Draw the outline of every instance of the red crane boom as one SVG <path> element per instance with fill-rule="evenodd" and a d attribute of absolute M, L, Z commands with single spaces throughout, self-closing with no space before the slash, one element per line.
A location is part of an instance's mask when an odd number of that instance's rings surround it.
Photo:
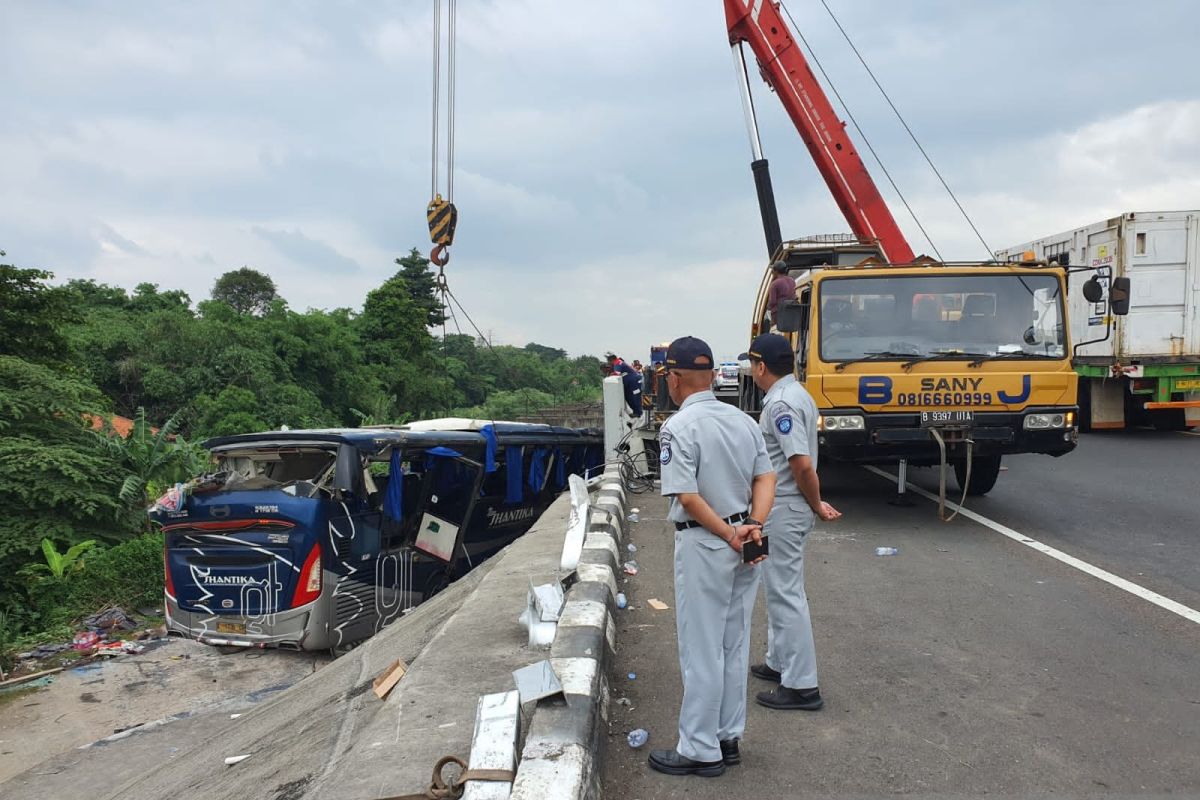
<path fill-rule="evenodd" d="M 877 240 L 884 256 L 890 263 L 911 263 L 914 254 L 845 130 L 845 122 L 839 119 L 788 28 L 775 0 L 724 0 L 730 42 L 737 51 L 743 41 L 748 43 L 756 57 L 763 76 L 779 97 L 854 234 L 860 239 Z M 752 139 L 758 139 L 751 117 Z M 752 116 L 752 108 L 747 104 L 747 112 Z"/>

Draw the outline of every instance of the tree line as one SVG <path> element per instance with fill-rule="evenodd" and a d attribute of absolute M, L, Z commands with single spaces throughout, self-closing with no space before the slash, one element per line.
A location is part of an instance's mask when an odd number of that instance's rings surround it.
<path fill-rule="evenodd" d="M 54 286 L 50 272 L 0 264 L 0 598 L 0 634 L 47 624 L 36 594 L 54 584 L 60 596 L 68 576 L 45 576 L 44 563 L 58 563 L 43 548 L 46 539 L 58 554 L 84 542 L 98 553 L 146 533 L 145 502 L 206 463 L 195 443 L 207 437 L 281 428 L 352 427 L 451 415 L 502 419 L 530 413 L 546 406 L 599 399 L 602 361 L 589 356 L 570 358 L 564 350 L 537 344 L 493 347 L 482 338 L 461 333 L 441 334 L 446 321 L 428 261 L 415 250 L 396 260 L 397 272 L 367 294 L 361 308 L 293 310 L 267 275 L 247 267 L 222 274 L 208 299 L 194 303 L 186 293 L 144 282 L 131 291 L 85 279 Z M 134 420 L 132 431 L 118 431 L 108 422 L 116 415 Z M 138 555 L 153 550 L 139 542 Z"/>

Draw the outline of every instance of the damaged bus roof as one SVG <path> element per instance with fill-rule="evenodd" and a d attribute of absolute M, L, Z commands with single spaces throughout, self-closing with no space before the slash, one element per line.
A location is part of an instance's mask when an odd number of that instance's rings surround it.
<path fill-rule="evenodd" d="M 545 443 L 567 439 L 599 439 L 599 432 L 537 424 L 506 422 L 488 422 L 452 420 L 453 425 L 437 427 L 438 420 L 417 423 L 421 429 L 413 430 L 405 426 L 272 431 L 216 437 L 203 441 L 202 446 L 212 451 L 241 446 L 279 446 L 284 447 L 309 444 L 349 445 L 365 453 L 377 453 L 394 446 L 425 446 L 457 443 L 476 443 L 485 440 L 484 429 L 490 427 L 499 444 L 513 445 Z M 462 422 L 472 422 L 469 427 Z"/>

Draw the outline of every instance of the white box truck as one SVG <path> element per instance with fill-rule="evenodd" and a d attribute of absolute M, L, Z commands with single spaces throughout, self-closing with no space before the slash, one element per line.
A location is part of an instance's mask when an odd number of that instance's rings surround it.
<path fill-rule="evenodd" d="M 1074 366 L 1080 378 L 1081 427 L 1100 429 L 1122 428 L 1148 422 L 1160 429 L 1177 430 L 1200 425 L 1200 258 L 1200 211 L 1128 212 L 1100 222 L 997 251 L 998 260 L 1016 262 L 1032 258 L 1055 261 L 1064 266 L 1090 270 L 1072 274 L 1069 279 L 1082 281 L 1096 274 L 1106 293 L 1098 303 L 1088 302 L 1080 292 L 1068 291 L 1070 332 L 1075 348 Z M 1110 317 L 1106 311 L 1107 289 L 1112 279 L 1123 276 L 1131 279 L 1131 305 L 1127 317 Z"/>

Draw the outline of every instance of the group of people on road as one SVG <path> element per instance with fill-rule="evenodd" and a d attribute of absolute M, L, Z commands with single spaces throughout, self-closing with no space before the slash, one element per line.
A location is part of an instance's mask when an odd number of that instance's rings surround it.
<path fill-rule="evenodd" d="M 842 515 L 822 498 L 817 474 L 818 414 L 814 400 L 794 376 L 794 353 L 786 337 L 770 333 L 758 336 L 740 359 L 750 361 L 754 383 L 765 393 L 759 423 L 738 408 L 718 400 L 711 389 L 715 361 L 706 342 L 689 335 L 672 341 L 665 358 L 667 389 L 679 409 L 662 427 L 659 439 L 661 493 L 670 499 L 668 518 L 675 526 L 674 574 L 678 645 L 683 688 L 676 749 L 651 751 L 648 762 L 653 769 L 671 775 L 717 776 L 741 760 L 739 745 L 746 725 L 748 676 L 779 685 L 756 694 L 757 703 L 776 710 L 819 710 L 823 705 L 818 683 L 812 627 L 804 584 L 804 543 L 816 520 L 833 521 Z M 765 584 L 768 630 L 765 660 L 750 667 L 750 625 L 760 579 Z"/>

